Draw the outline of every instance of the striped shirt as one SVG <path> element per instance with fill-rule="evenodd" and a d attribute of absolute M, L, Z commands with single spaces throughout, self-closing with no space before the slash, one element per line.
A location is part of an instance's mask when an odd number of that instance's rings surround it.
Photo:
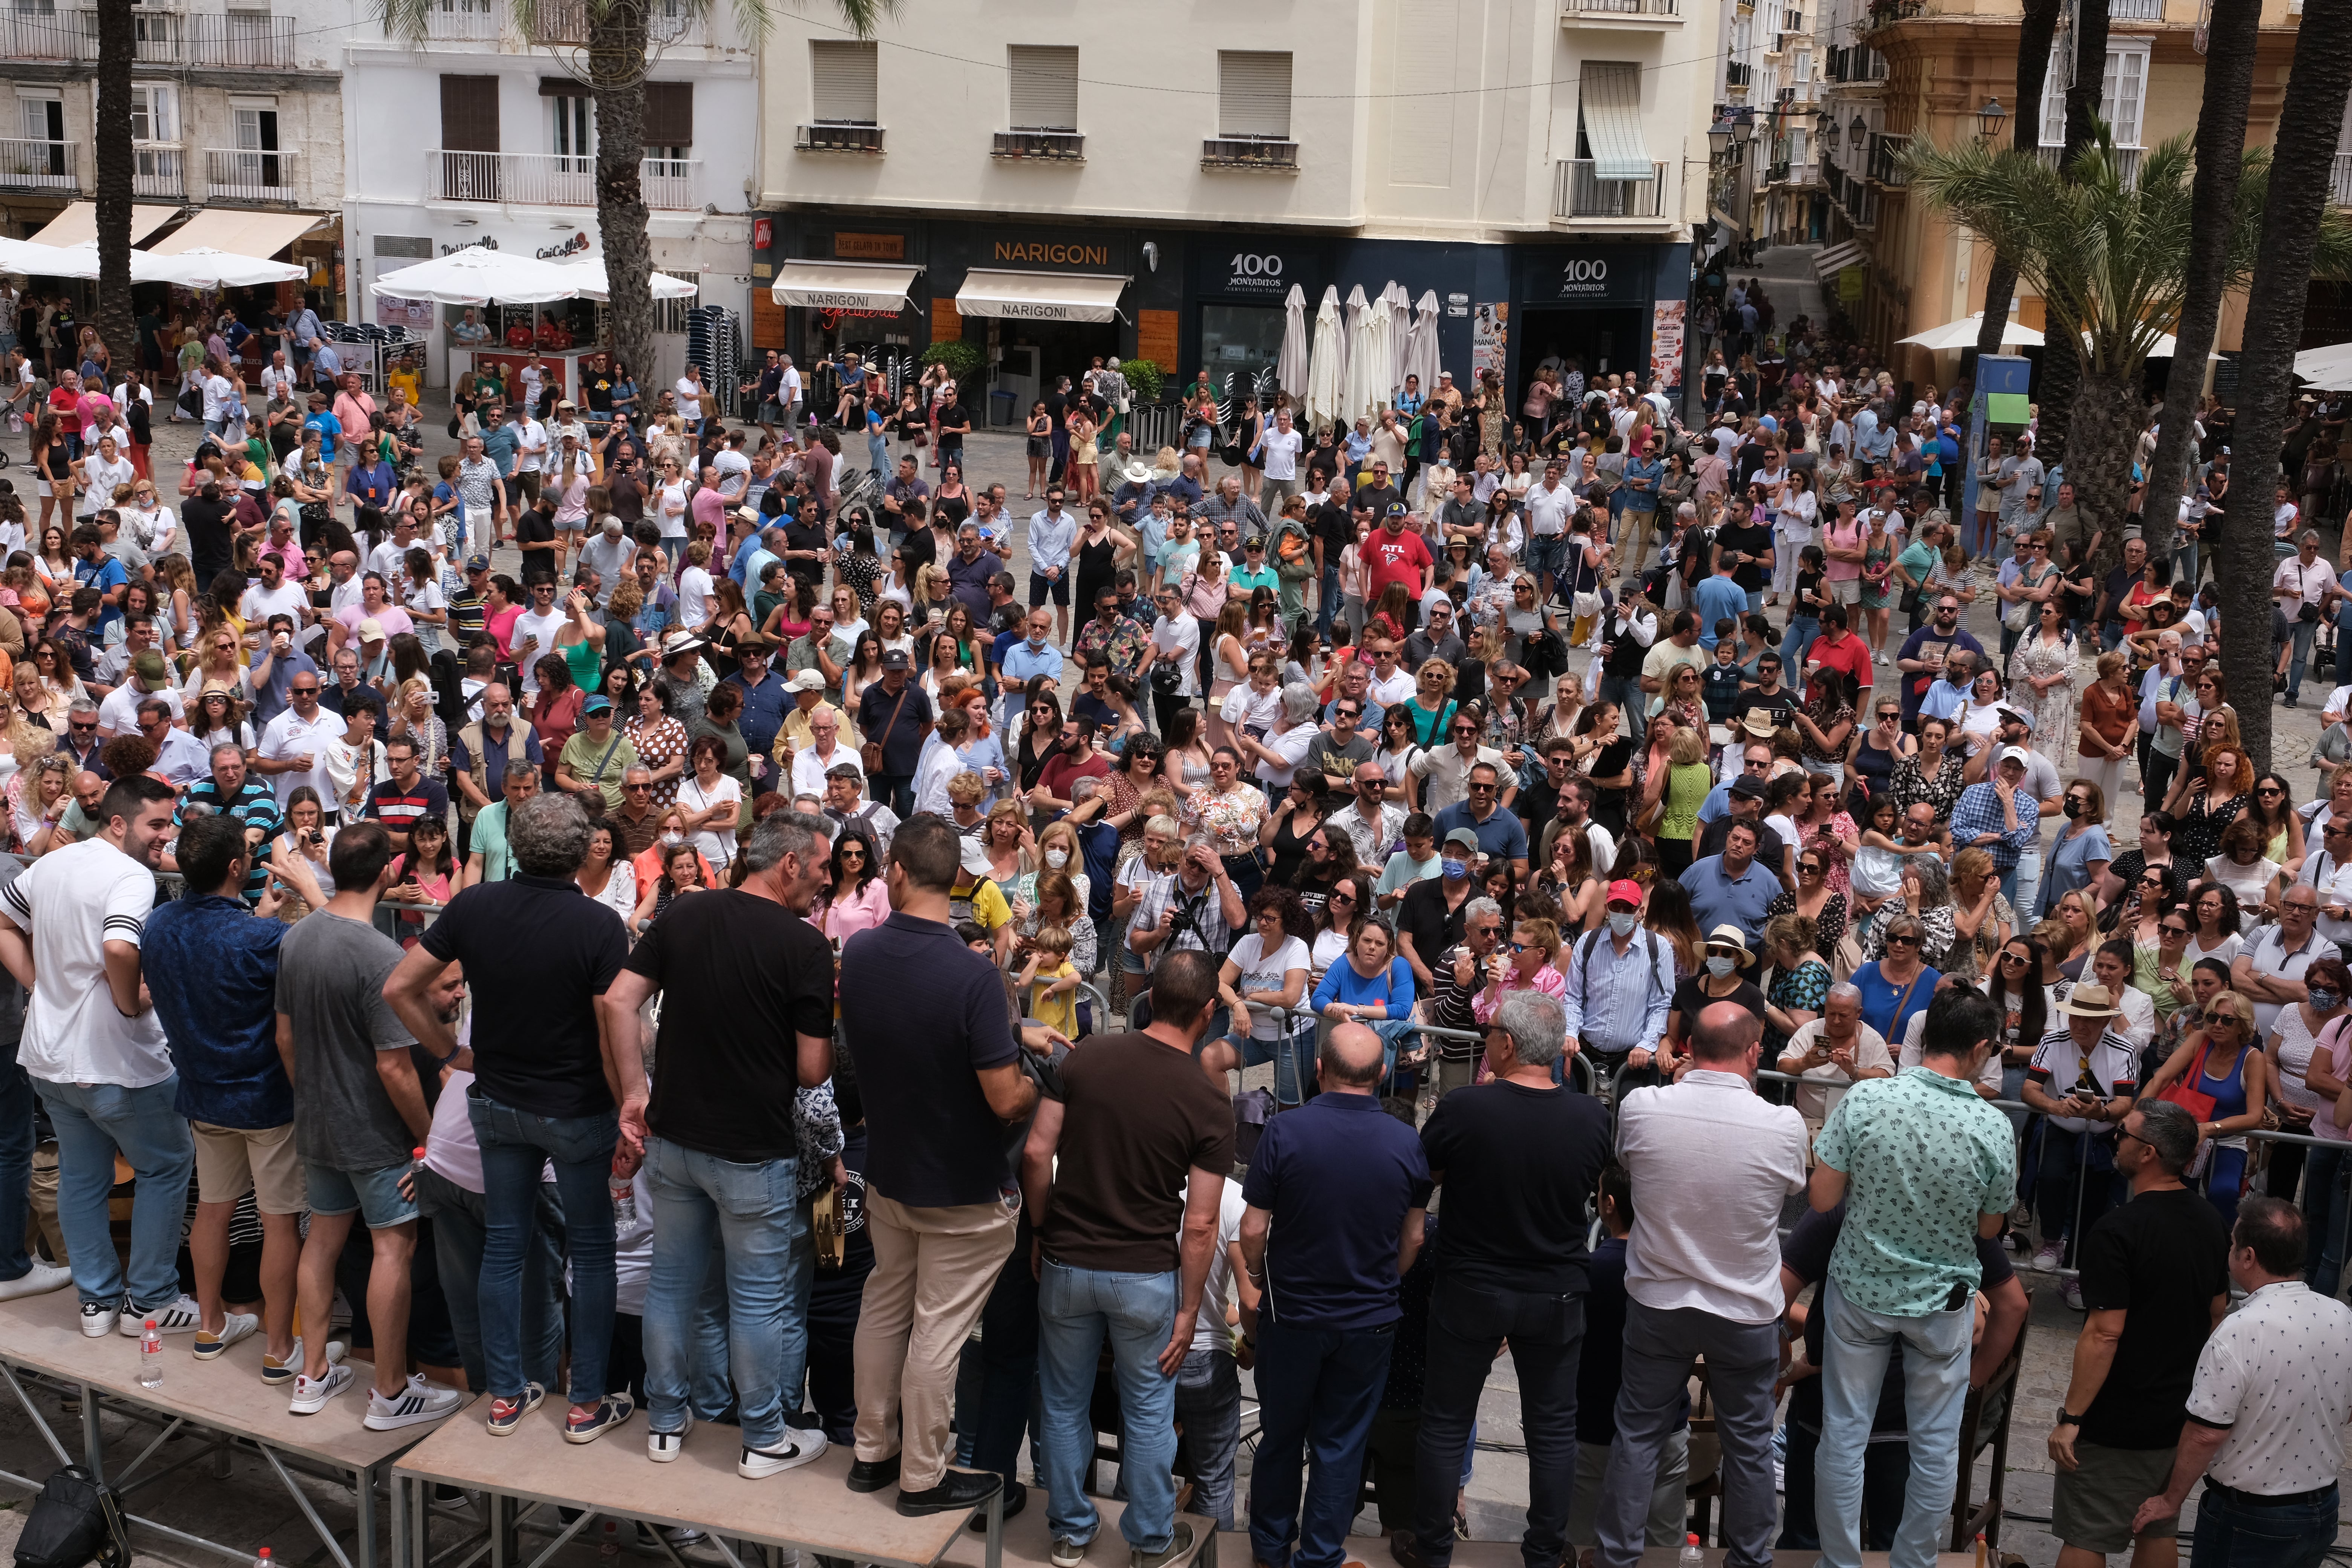
<path fill-rule="evenodd" d="M 1654 931 L 1637 931 L 1622 954 L 1606 931 L 1581 936 L 1571 947 L 1565 977 L 1566 1032 L 1590 1049 L 1616 1057 L 1637 1047 L 1655 1049 L 1665 1029 L 1675 980 L 1674 948 Z"/>

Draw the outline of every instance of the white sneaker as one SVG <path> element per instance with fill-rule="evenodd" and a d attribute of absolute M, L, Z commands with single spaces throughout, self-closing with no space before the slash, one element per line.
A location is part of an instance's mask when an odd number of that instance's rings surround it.
<path fill-rule="evenodd" d="M 36 1258 L 27 1273 L 16 1279 L 0 1282 L 0 1300 L 15 1300 L 53 1291 L 71 1283 L 71 1271 L 67 1266 L 47 1264 Z"/>
<path fill-rule="evenodd" d="M 216 1335 L 208 1335 L 199 1328 L 192 1352 L 196 1360 L 210 1360 L 217 1358 L 235 1343 L 258 1331 L 261 1321 L 257 1314 L 226 1313 L 222 1331 Z"/>
<path fill-rule="evenodd" d="M 784 1438 L 772 1448 L 756 1448 L 747 1446 L 741 1448 L 738 1466 L 739 1475 L 746 1479 L 761 1479 L 810 1463 L 824 1454 L 829 1442 L 823 1432 L 789 1428 Z"/>
<path fill-rule="evenodd" d="M 674 1432 L 649 1431 L 647 1448 L 649 1460 L 657 1463 L 674 1462 L 682 1453 L 684 1443 L 693 1423 L 689 1413 L 686 1425 Z"/>
<path fill-rule="evenodd" d="M 298 1373 L 289 1408 L 290 1413 L 297 1415 L 314 1415 L 323 1409 L 328 1402 L 353 1381 L 356 1373 L 349 1365 L 331 1364 L 325 1378 L 314 1381 Z"/>
<path fill-rule="evenodd" d="M 2078 1279 L 2070 1277 L 2062 1282 L 2061 1294 L 2067 1306 L 2075 1310 L 2084 1310 L 2082 1289 Z"/>
<path fill-rule="evenodd" d="M 420 1374 L 412 1374 L 399 1394 L 389 1399 L 379 1390 L 371 1390 L 368 1412 L 362 1424 L 371 1430 L 388 1430 L 436 1421 L 455 1412 L 464 1401 L 459 1392 L 431 1384 Z"/>
<path fill-rule="evenodd" d="M 86 1337 L 103 1337 L 115 1331 L 121 1314 L 121 1303 L 117 1302 L 83 1301 L 80 1308 L 80 1330 Z"/>
<path fill-rule="evenodd" d="M 289 1356 L 283 1363 L 277 1362 L 265 1352 L 263 1358 L 262 1378 L 265 1384 L 276 1384 L 292 1382 L 300 1374 L 306 1361 L 302 1337 L 297 1336 L 292 1340 Z M 331 1340 L 327 1347 L 327 1361 L 331 1366 L 342 1363 L 349 1349 L 345 1342 Z"/>
<path fill-rule="evenodd" d="M 183 1294 L 162 1308 L 151 1310 L 129 1310 L 121 1314 L 120 1332 L 126 1337 L 137 1338 L 141 1336 L 147 1322 L 152 1321 L 159 1333 L 193 1332 L 201 1327 L 201 1309 L 192 1297 Z"/>
<path fill-rule="evenodd" d="M 2054 1272 L 2060 1267 L 2063 1254 L 2063 1241 L 2046 1241 L 2033 1256 L 2029 1267 L 2037 1272 Z"/>

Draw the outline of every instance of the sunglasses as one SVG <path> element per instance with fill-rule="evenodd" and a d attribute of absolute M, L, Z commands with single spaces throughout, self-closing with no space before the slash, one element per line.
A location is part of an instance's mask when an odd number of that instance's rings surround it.
<path fill-rule="evenodd" d="M 1820 862 L 1801 862 L 1798 868 L 1802 875 L 1817 875 L 1822 874 L 1824 868 Z"/>
<path fill-rule="evenodd" d="M 1916 946 L 1920 945 L 1920 940 L 1917 936 L 1906 934 L 1890 934 L 1886 939 L 1888 946 L 1895 945 Z"/>
<path fill-rule="evenodd" d="M 2028 962 L 2029 955 L 2005 952 L 2000 954 L 2001 963 L 2021 964 Z"/>
<path fill-rule="evenodd" d="M 2142 878 L 2137 885 L 2146 888 L 2160 888 L 2165 884 L 2162 877 L 2158 875 L 2149 875 Z"/>
<path fill-rule="evenodd" d="M 2160 927 L 2161 933 L 2168 936 L 2185 937 L 2190 933 L 2186 925 L 2176 925 L 2168 923 Z"/>

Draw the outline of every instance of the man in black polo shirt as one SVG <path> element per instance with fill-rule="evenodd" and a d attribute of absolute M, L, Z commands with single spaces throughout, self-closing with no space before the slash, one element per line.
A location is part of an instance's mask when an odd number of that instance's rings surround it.
<path fill-rule="evenodd" d="M 1268 1125 L 1245 1179 L 1240 1240 L 1244 1267 L 1264 1290 L 1254 1317 L 1261 1432 L 1254 1467 L 1249 1524 L 1253 1559 L 1261 1563 L 1330 1563 L 1344 1559 L 1361 1483 L 1364 1454 L 1396 1345 L 1401 1277 L 1419 1252 L 1431 1176 L 1423 1149 L 1408 1123 L 1385 1113 L 1376 1094 L 1383 1066 L 1383 1042 L 1369 1026 L 1350 1021 L 1334 1028 L 1318 1056 L 1318 1096 Z M 1301 1496 L 1301 1459 L 1311 1447 L 1313 1464 Z"/>
<path fill-rule="evenodd" d="M 1465 1447 L 1493 1361 L 1507 1338 L 1517 1371 L 1529 1470 L 1528 1521 L 1522 1551 L 1529 1563 L 1560 1561 L 1577 1460 L 1576 1388 L 1584 1321 L 1587 1200 L 1612 1149 L 1609 1116 L 1592 1098 L 1553 1084 L 1552 1070 L 1567 1033 L 1560 1003 L 1532 990 L 1508 993 L 1486 1027 L 1485 1051 L 1493 1079 L 1442 1098 L 1421 1135 L 1432 1181 L 1447 1188 L 1432 1309 L 1423 1416 L 1416 1452 L 1416 1503 L 1412 1549 L 1395 1553 L 1405 1568 L 1444 1568 L 1454 1554 L 1453 1507 Z"/>
<path fill-rule="evenodd" d="M 1754 519 L 1745 500 L 1732 498 L 1726 503 L 1726 520 L 1717 531 L 1715 562 L 1731 562 L 1734 581 L 1746 594 L 1750 611 L 1760 609 L 1764 592 L 1772 570 L 1775 544 L 1771 527 Z"/>
<path fill-rule="evenodd" d="M 543 1394 L 526 1381 L 520 1339 L 523 1265 L 541 1169 L 551 1163 L 561 1198 L 572 1278 L 569 1442 L 588 1443 L 626 1421 L 635 1407 L 627 1393 L 611 1390 L 607 1372 L 615 1307 L 614 1220 L 609 1178 L 633 1173 L 642 1159 L 646 1083 L 638 1037 L 601 1027 L 595 1006 L 628 959 L 627 929 L 611 910 L 584 897 L 573 879 L 592 837 L 589 818 L 574 798 L 551 792 L 509 806 L 507 835 L 516 875 L 461 890 L 385 983 L 384 994 L 422 1047 L 443 1065 L 458 1057 L 459 1045 L 432 999 L 436 981 L 451 963 L 461 963 L 474 993 L 469 1111 L 480 1150 L 489 1228 L 481 1266 L 480 1316 L 491 1396 L 487 1420 L 492 1434 L 511 1433 Z"/>
<path fill-rule="evenodd" d="M 486 597 L 490 583 L 491 560 L 488 554 L 478 552 L 467 557 L 464 564 L 466 586 L 463 592 L 448 599 L 448 612 L 452 634 L 461 649 L 484 635 L 486 628 Z"/>

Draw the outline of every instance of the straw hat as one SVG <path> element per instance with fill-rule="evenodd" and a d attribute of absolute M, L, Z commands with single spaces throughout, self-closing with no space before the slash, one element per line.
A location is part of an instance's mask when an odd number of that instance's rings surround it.
<path fill-rule="evenodd" d="M 2059 1011 L 2073 1016 L 2099 1017 L 2115 1017 L 2120 1016 L 2122 1010 L 2106 987 L 2098 984 L 2078 984 L 2058 1005 Z"/>
<path fill-rule="evenodd" d="M 1738 927 L 1727 923 L 1717 926 L 1707 934 L 1706 946 L 1709 949 L 1727 948 L 1733 951 L 1737 966 L 1742 969 L 1751 968 L 1756 961 L 1755 954 L 1749 951 L 1744 931 Z"/>

